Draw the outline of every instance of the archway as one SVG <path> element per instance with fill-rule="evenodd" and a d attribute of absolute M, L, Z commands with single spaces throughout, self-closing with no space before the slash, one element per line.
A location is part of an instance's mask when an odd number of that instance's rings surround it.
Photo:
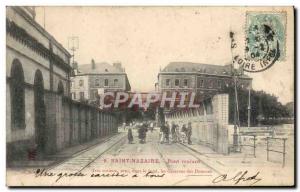
<path fill-rule="evenodd" d="M 62 81 L 59 81 L 58 85 L 58 89 L 57 90 L 58 94 L 59 94 L 63 95 L 64 93 L 64 87 Z"/>
<path fill-rule="evenodd" d="M 35 130 L 37 149 L 39 153 L 43 153 L 45 152 L 46 142 L 46 112 L 44 100 L 44 87 L 43 78 L 42 74 L 40 70 L 35 71 L 34 84 L 34 100 L 35 120 Z"/>
<path fill-rule="evenodd" d="M 11 71 L 11 81 L 10 85 L 11 101 L 11 121 L 12 129 L 24 129 L 25 127 L 25 100 L 24 79 L 24 74 L 23 70 L 22 65 L 18 59 L 14 59 L 12 64 Z"/>

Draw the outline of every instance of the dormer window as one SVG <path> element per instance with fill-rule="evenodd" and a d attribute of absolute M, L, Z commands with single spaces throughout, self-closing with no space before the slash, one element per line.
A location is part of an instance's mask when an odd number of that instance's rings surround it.
<path fill-rule="evenodd" d="M 108 72 L 108 69 L 105 69 L 105 72 Z"/>

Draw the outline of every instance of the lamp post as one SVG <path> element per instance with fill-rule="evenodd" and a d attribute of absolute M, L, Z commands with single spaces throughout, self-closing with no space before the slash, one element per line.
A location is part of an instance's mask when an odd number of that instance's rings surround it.
<path fill-rule="evenodd" d="M 247 107 L 248 111 L 248 129 L 251 125 L 251 98 L 250 100 L 251 96 L 251 84 L 249 84 L 248 91 L 248 109 Z"/>
<path fill-rule="evenodd" d="M 233 32 L 230 32 L 231 46 L 232 63 L 231 70 L 231 74 L 233 79 L 234 85 L 234 124 L 233 143 L 233 149 L 232 147 L 233 152 L 238 152 L 239 150 L 239 140 L 238 129 L 240 125 L 239 120 L 239 108 L 238 101 L 237 84 L 239 77 L 239 76 L 243 75 L 243 66 L 235 66 L 238 64 L 235 64 L 233 53 L 233 48 L 234 50 L 237 46 L 237 44 L 235 41 Z"/>

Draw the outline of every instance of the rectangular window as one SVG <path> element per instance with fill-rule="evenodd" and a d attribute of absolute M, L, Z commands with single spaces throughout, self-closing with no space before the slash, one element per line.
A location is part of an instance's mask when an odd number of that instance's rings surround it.
<path fill-rule="evenodd" d="M 76 97 L 76 92 L 72 93 L 72 97 L 75 101 Z"/>
<path fill-rule="evenodd" d="M 179 86 L 179 81 L 180 83 L 179 79 L 175 79 L 175 86 Z"/>
<path fill-rule="evenodd" d="M 98 91 L 96 90 L 94 90 L 94 98 L 97 99 L 98 97 Z"/>
<path fill-rule="evenodd" d="M 83 79 L 79 80 L 79 86 L 83 86 L 84 85 L 84 81 L 82 80 Z"/>
<path fill-rule="evenodd" d="M 199 83 L 200 88 L 201 87 L 204 87 L 204 80 L 202 78 Z"/>
<path fill-rule="evenodd" d="M 98 96 L 98 90 L 96 89 L 97 90 L 93 89 L 90 91 L 90 99 L 92 100 L 96 100 Z"/>
<path fill-rule="evenodd" d="M 166 79 L 166 86 L 170 86 L 170 79 Z"/>
<path fill-rule="evenodd" d="M 80 92 L 80 99 L 83 100 L 84 98 L 84 92 Z"/>
<path fill-rule="evenodd" d="M 188 87 L 188 79 L 184 79 L 184 85 L 182 86 L 187 87 Z"/>
<path fill-rule="evenodd" d="M 209 83 L 209 88 L 213 88 L 214 86 L 214 80 L 210 80 Z"/>
<path fill-rule="evenodd" d="M 114 79 L 114 85 L 115 87 L 118 86 L 118 79 Z"/>
<path fill-rule="evenodd" d="M 221 88 L 222 87 L 222 83 L 221 80 L 218 80 L 218 88 Z"/>
<path fill-rule="evenodd" d="M 97 79 L 95 81 L 95 86 L 98 87 L 100 86 L 100 81 L 101 80 Z"/>
<path fill-rule="evenodd" d="M 108 83 L 109 85 L 108 81 L 109 83 L 108 79 L 105 79 L 104 82 L 104 86 L 107 87 L 108 87 Z"/>

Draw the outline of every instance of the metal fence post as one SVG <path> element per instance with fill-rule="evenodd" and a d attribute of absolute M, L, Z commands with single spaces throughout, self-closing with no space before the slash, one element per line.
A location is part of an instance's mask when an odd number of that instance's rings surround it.
<path fill-rule="evenodd" d="M 286 151 L 286 140 L 288 139 L 284 138 L 283 141 L 283 163 L 282 167 L 286 166 L 285 165 L 285 161 Z"/>

